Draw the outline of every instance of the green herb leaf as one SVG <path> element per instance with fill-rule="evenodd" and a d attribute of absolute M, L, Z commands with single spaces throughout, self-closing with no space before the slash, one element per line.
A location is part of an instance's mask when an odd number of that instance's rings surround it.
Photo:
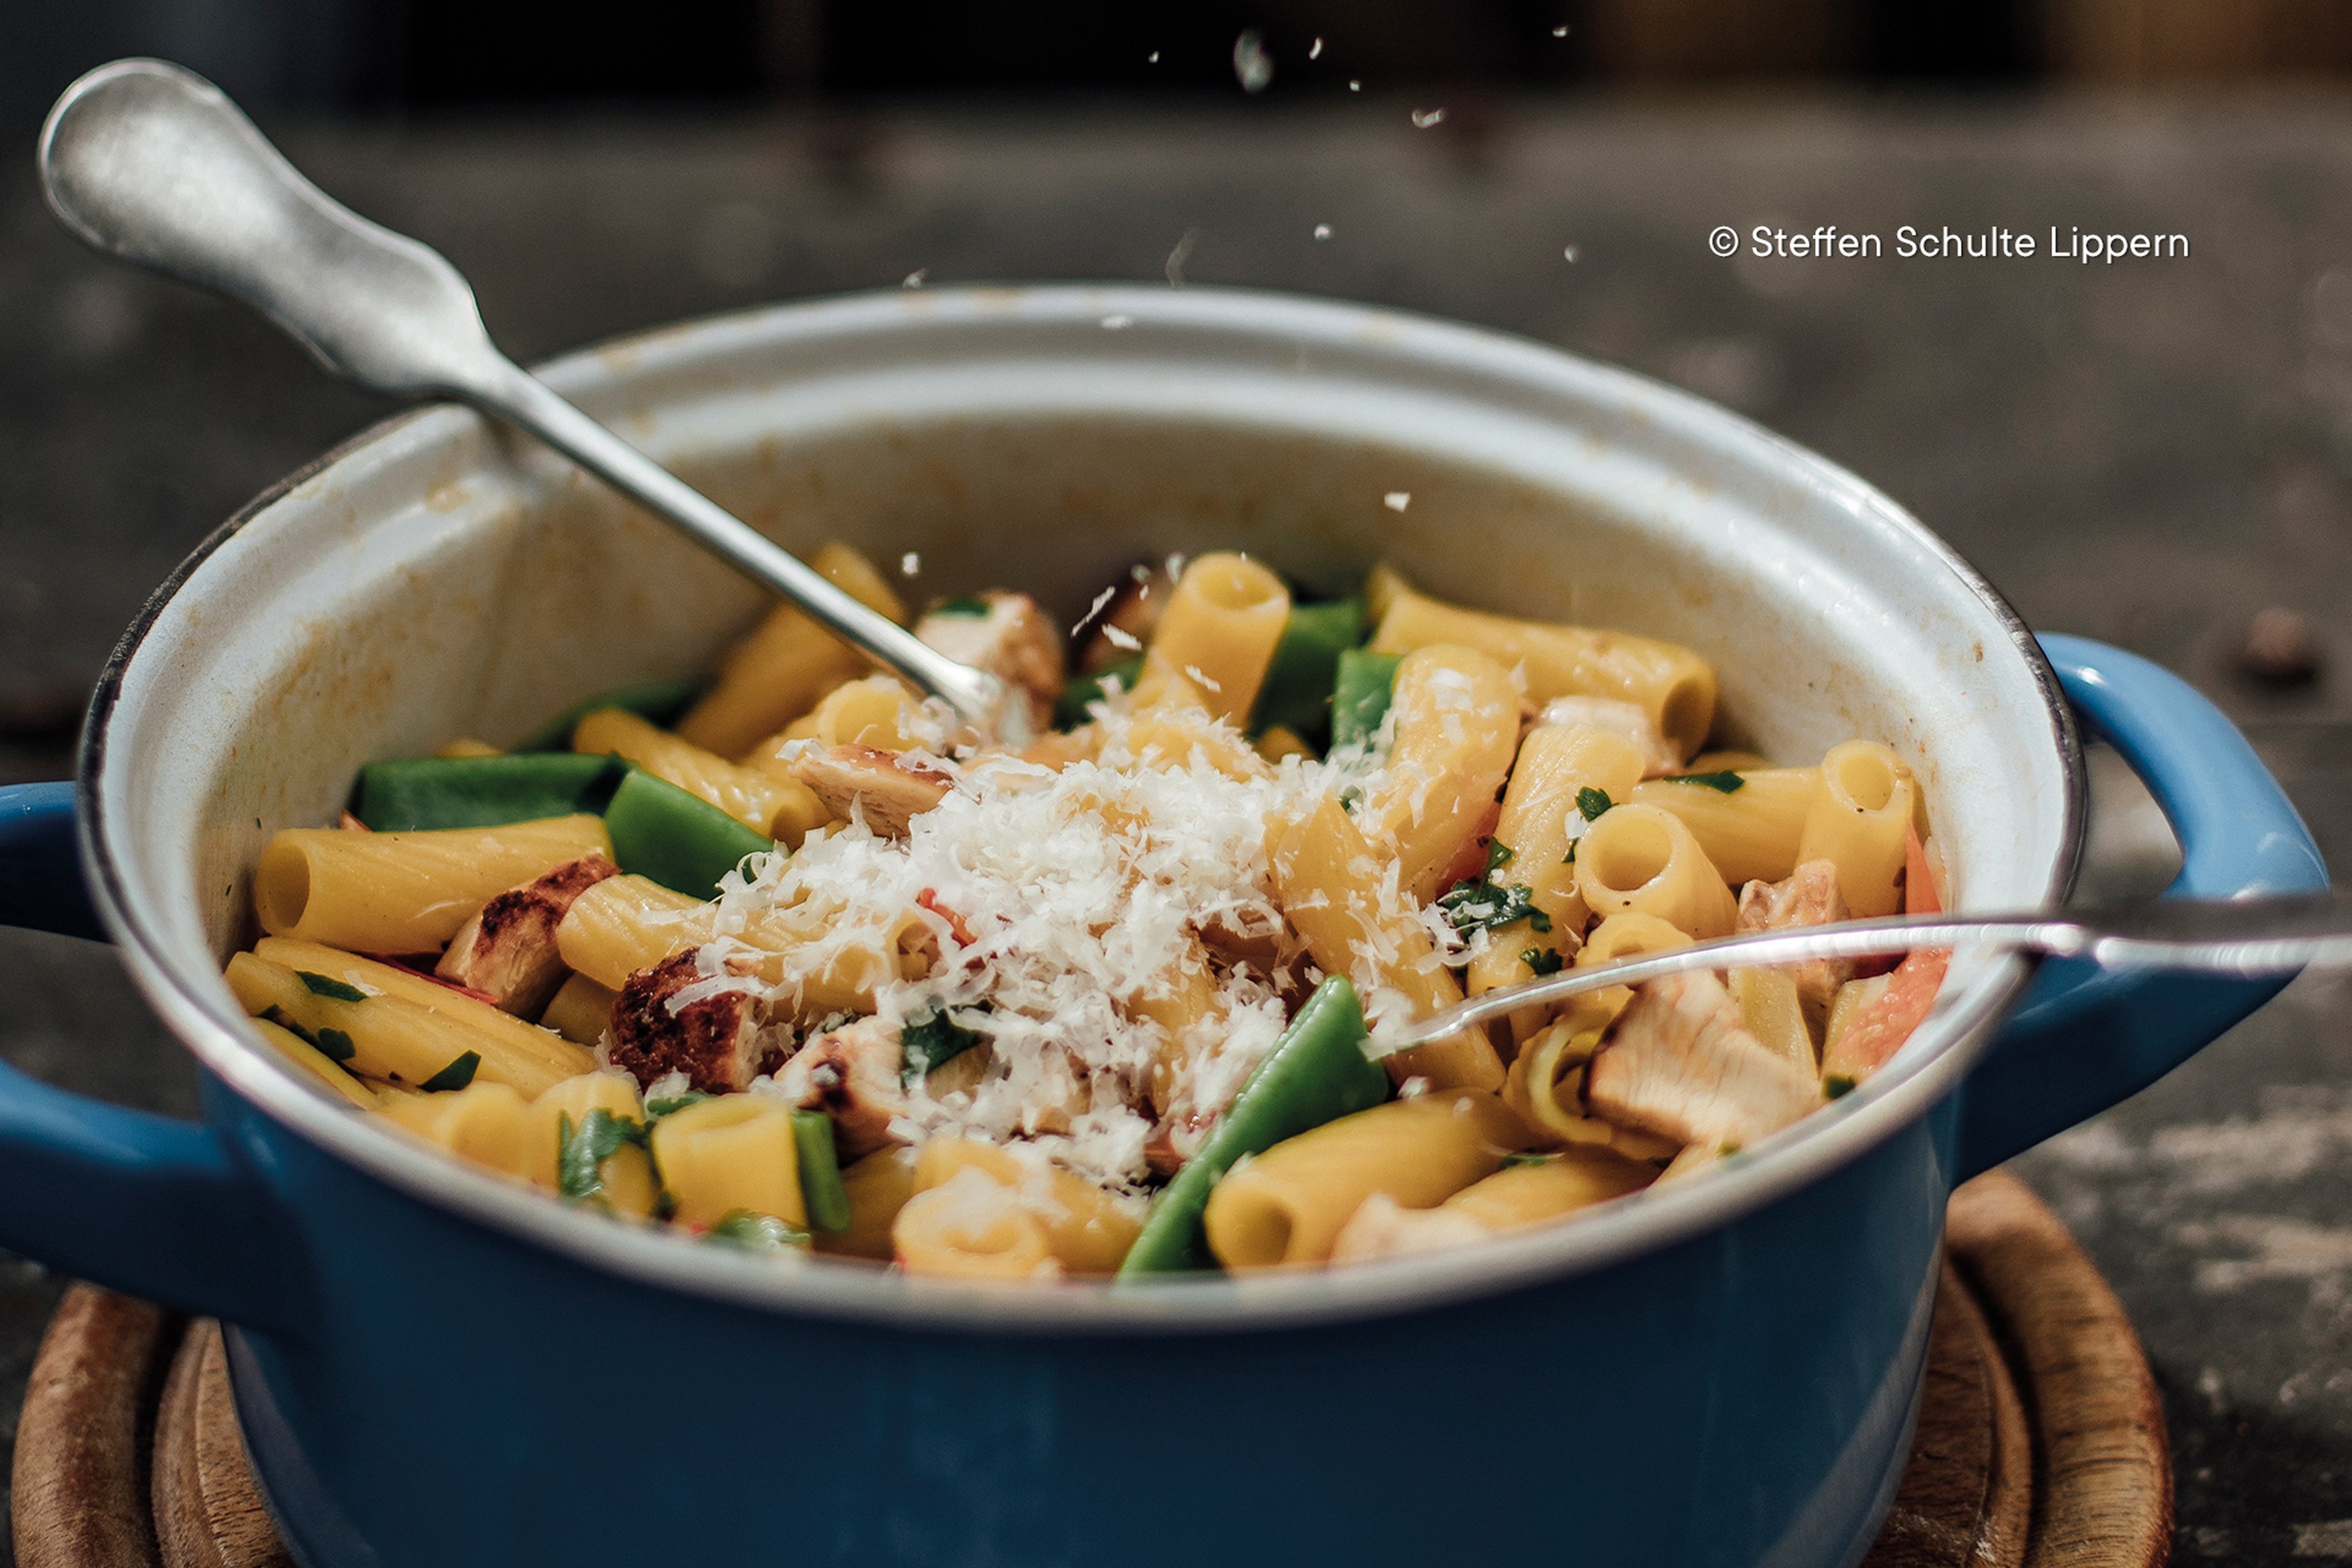
<path fill-rule="evenodd" d="M 1489 881 L 1496 870 L 1511 863 L 1515 857 L 1515 853 L 1511 847 L 1498 839 L 1490 839 L 1487 847 L 1486 859 L 1486 870 Z"/>
<path fill-rule="evenodd" d="M 317 1037 L 309 1030 L 304 1027 L 280 1006 L 273 1005 L 265 1010 L 260 1016 L 279 1026 L 306 1042 L 314 1046 L 318 1044 Z"/>
<path fill-rule="evenodd" d="M 1577 808 L 1587 821 L 1595 821 L 1613 806 L 1613 802 L 1605 791 L 1596 787 L 1586 786 L 1580 789 L 1577 795 Z"/>
<path fill-rule="evenodd" d="M 656 1121 L 714 1097 L 705 1092 L 690 1090 L 677 1096 L 658 1098 L 646 1100 L 644 1105 L 649 1121 Z"/>
<path fill-rule="evenodd" d="M 1822 1085 L 1824 1099 L 1833 1100 L 1843 1098 L 1858 1087 L 1857 1079 L 1843 1074 L 1833 1074 L 1824 1078 Z"/>
<path fill-rule="evenodd" d="M 323 1027 L 319 1030 L 313 1042 L 319 1050 L 338 1063 L 348 1062 L 356 1055 L 356 1047 L 351 1037 L 345 1032 L 330 1027 Z"/>
<path fill-rule="evenodd" d="M 344 982 L 309 972 L 296 971 L 297 976 L 308 990 L 316 994 L 345 1002 L 357 1003 L 367 1000 L 367 993 Z"/>
<path fill-rule="evenodd" d="M 928 1072 L 982 1041 L 981 1033 L 954 1023 L 945 1009 L 938 1009 L 921 1020 L 907 1024 L 902 1027 L 901 1041 L 903 1052 L 902 1084 L 909 1088 L 919 1082 Z"/>
<path fill-rule="evenodd" d="M 757 1253 L 774 1254 L 789 1250 L 804 1250 L 811 1245 L 808 1233 L 778 1217 L 745 1209 L 730 1210 L 709 1228 L 704 1239 Z"/>
<path fill-rule="evenodd" d="M 1734 771 L 1725 770 L 1716 772 L 1666 776 L 1662 782 L 1687 784 L 1713 789 L 1726 794 L 1734 793 L 1744 786 L 1745 781 L 1741 774 Z"/>
<path fill-rule="evenodd" d="M 1567 851 L 1561 863 L 1568 866 L 1572 866 L 1576 863 L 1578 847 L 1580 840 L 1570 839 Z"/>
<path fill-rule="evenodd" d="M 636 1120 L 617 1115 L 603 1107 L 590 1110 L 576 1128 L 568 1112 L 559 1114 L 557 1173 L 560 1194 L 568 1202 L 583 1202 L 601 1199 L 604 1192 L 603 1163 L 625 1147 L 645 1139 L 645 1129 Z"/>
<path fill-rule="evenodd" d="M 1547 933 L 1553 928 L 1550 915 L 1533 905 L 1531 889 L 1518 884 L 1500 886 L 1483 881 L 1462 883 L 1438 900 L 1456 931 L 1465 936 L 1478 930 L 1499 930 L 1525 920 L 1535 932 Z"/>
<path fill-rule="evenodd" d="M 481 1059 L 478 1052 L 468 1049 L 420 1085 L 420 1089 L 432 1092 L 457 1090 L 467 1087 L 474 1079 Z"/>
<path fill-rule="evenodd" d="M 1505 1155 L 1502 1164 L 1505 1169 L 1548 1164 L 1554 1162 L 1559 1156 L 1539 1152 L 1514 1152 Z"/>
<path fill-rule="evenodd" d="M 986 598 L 978 595 L 967 595 L 950 599 L 935 606 L 929 613 L 933 615 L 953 617 L 984 619 L 992 613 L 992 605 Z"/>
<path fill-rule="evenodd" d="M 1559 973 L 1565 964 L 1564 956 L 1556 951 L 1538 948 L 1529 948 L 1521 953 L 1521 960 L 1536 976 L 1547 976 Z"/>

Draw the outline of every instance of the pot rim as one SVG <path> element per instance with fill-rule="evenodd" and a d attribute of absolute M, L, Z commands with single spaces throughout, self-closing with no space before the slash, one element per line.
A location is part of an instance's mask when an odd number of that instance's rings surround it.
<path fill-rule="evenodd" d="M 971 1333 L 1065 1334 L 1209 1333 L 1306 1326 L 1417 1311 L 1589 1273 L 1675 1245 L 1755 1212 L 1830 1174 L 1922 1117 L 1960 1083 L 2032 966 L 2021 957 L 2000 960 L 1958 1004 L 1934 1012 L 1895 1059 L 1864 1084 L 1698 1180 L 1634 1195 L 1571 1224 L 1505 1235 L 1470 1249 L 1340 1269 L 1141 1283 L 982 1286 L 815 1260 L 802 1264 L 751 1257 L 562 1206 L 400 1135 L 267 1062 L 237 1017 L 181 974 L 121 878 L 100 782 L 109 761 L 109 728 L 129 668 L 166 606 L 222 544 L 284 497 L 348 458 L 427 422 L 480 418 L 451 405 L 400 413 L 358 433 L 256 496 L 200 543 L 152 595 L 119 641 L 92 697 L 80 743 L 76 798 L 81 855 L 100 916 L 141 992 L 207 1069 L 276 1123 L 419 1201 L 600 1270 L 744 1309 Z M 1200 288 L 1176 292 L 1129 285 L 1045 284 L 929 289 L 923 324 L 955 319 L 1094 320 L 1113 310 L 1153 325 L 1364 335 L 1388 331 L 1482 364 L 1559 371 L 1561 363 L 1660 415 L 1710 425 L 1929 551 L 1990 611 L 2040 689 L 2063 775 L 2059 845 L 2042 901 L 2055 905 L 2071 890 L 2082 848 L 2084 784 L 2079 733 L 2053 671 L 2024 622 L 1975 567 L 1890 498 L 1811 451 L 1681 389 L 1520 336 L 1432 317 L 1271 290 Z M 899 290 L 877 290 L 705 316 L 588 345 L 533 367 L 572 391 L 630 361 L 685 363 L 719 338 L 762 327 L 875 331 L 908 322 Z"/>

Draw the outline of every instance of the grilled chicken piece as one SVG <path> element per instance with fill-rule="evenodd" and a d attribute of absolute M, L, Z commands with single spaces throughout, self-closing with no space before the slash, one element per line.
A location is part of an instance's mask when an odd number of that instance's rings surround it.
<path fill-rule="evenodd" d="M 1603 1037 L 1588 1067 L 1584 1092 L 1591 1111 L 1609 1121 L 1691 1145 L 1724 1150 L 1741 1148 L 1793 1122 L 1822 1102 L 1819 1082 L 1766 1047 L 1742 1025 L 1738 1006 L 1721 981 L 1711 972 L 1696 972 L 1643 983 Z"/>
<path fill-rule="evenodd" d="M 1461 1210 L 1440 1206 L 1427 1209 L 1406 1209 L 1385 1193 L 1374 1192 L 1367 1196 L 1336 1237 L 1331 1260 L 1335 1264 L 1447 1250 L 1485 1241 L 1495 1234 L 1484 1222 Z"/>
<path fill-rule="evenodd" d="M 591 854 L 561 865 L 530 882 L 495 896 L 457 932 L 435 969 L 436 976 L 485 994 L 501 1010 L 526 1018 L 535 1018 L 557 991 L 568 973 L 558 948 L 555 931 L 577 897 L 589 887 L 619 873 L 612 861 L 600 854 Z"/>
<path fill-rule="evenodd" d="M 859 745 L 843 745 L 804 754 L 790 763 L 790 772 L 835 816 L 846 820 L 856 808 L 870 830 L 884 837 L 904 838 L 913 817 L 940 804 L 954 783 L 947 773 L 910 755 Z"/>
<path fill-rule="evenodd" d="M 838 1157 L 845 1164 L 902 1141 L 890 1133 L 890 1123 L 906 1110 L 902 1079 L 904 1051 L 897 1032 L 879 1018 L 866 1017 L 809 1041 L 777 1071 L 776 1083 L 787 1100 L 800 1108 L 824 1111 L 833 1121 Z"/>
<path fill-rule="evenodd" d="M 1119 580 L 1104 609 L 1083 623 L 1089 632 L 1078 654 L 1078 666 L 1085 673 L 1097 674 L 1139 652 L 1156 629 L 1157 622 L 1176 584 L 1163 566 L 1138 565 Z"/>
<path fill-rule="evenodd" d="M 611 1066 L 630 1073 L 646 1088 L 674 1071 L 686 1073 L 694 1090 L 715 1094 L 743 1090 L 759 1076 L 769 1053 L 761 1042 L 754 999 L 743 991 L 724 991 L 679 1006 L 672 1005 L 678 994 L 704 980 L 697 962 L 699 948 L 690 948 L 630 975 L 614 1004 L 606 1044 Z"/>
<path fill-rule="evenodd" d="M 1570 696 L 1553 699 L 1542 708 L 1537 722 L 1549 726 L 1585 722 L 1620 735 L 1632 743 L 1643 759 L 1645 778 L 1680 773 L 1686 760 L 1678 747 L 1665 737 L 1647 709 L 1634 703 L 1608 698 Z"/>
<path fill-rule="evenodd" d="M 952 658 L 985 671 L 1029 694 L 1034 727 L 1041 731 L 1050 727 L 1054 704 L 1066 681 L 1066 653 L 1055 623 L 1029 595 L 992 589 L 976 597 L 987 606 L 984 616 L 936 610 L 925 615 L 913 628 L 918 639 Z"/>
<path fill-rule="evenodd" d="M 1742 933 L 1777 931 L 1843 921 L 1851 914 L 1842 897 L 1836 868 L 1832 861 L 1818 859 L 1799 864 L 1790 877 L 1779 882 L 1750 881 L 1741 889 L 1736 931 Z M 1832 1005 L 1840 987 L 1854 976 L 1854 965 L 1852 960 L 1819 959 L 1785 968 L 1795 982 L 1807 1021 L 1817 1040 L 1822 1037 Z"/>

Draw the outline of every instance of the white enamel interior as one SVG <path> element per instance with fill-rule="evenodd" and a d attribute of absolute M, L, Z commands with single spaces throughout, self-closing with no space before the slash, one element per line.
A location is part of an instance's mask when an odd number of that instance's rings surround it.
<path fill-rule="evenodd" d="M 1435 594 L 1504 611 L 1624 626 L 1691 643 L 1722 671 L 1724 737 L 1799 762 L 1853 734 L 1887 739 L 1918 768 L 1967 908 L 2044 905 L 2070 878 L 2077 835 L 2071 747 L 2042 668 L 2006 611 L 1964 565 L 1885 498 L 1820 459 L 1694 398 L 1525 342 L 1384 312 L 1253 293 L 1063 288 L 872 295 L 690 324 L 568 358 L 546 372 L 561 390 L 793 549 L 845 537 L 885 563 L 920 555 L 912 598 L 1002 584 L 1039 591 L 1073 620 L 1097 587 L 1138 557 L 1227 545 L 1255 552 L 1310 584 L 1338 586 L 1384 557 Z M 745 1300 L 924 1319 L 981 1310 L 956 1290 L 832 1267 L 779 1269 L 569 1213 L 431 1155 L 332 1105 L 243 1040 L 217 965 L 248 937 L 248 868 L 271 831 L 331 819 L 362 762 L 425 752 L 459 734 L 505 742 L 594 689 L 698 669 L 761 611 L 761 594 L 558 461 L 459 410 L 440 407 L 387 426 L 262 503 L 197 560 L 133 634 L 94 733 L 84 797 L 102 899 L 142 985 L 212 1068 L 276 1117 L 389 1180 L 608 1266 Z M 1598 1264 L 1745 1210 L 1847 1158 L 1949 1089 L 2020 972 L 2013 961 L 1958 965 L 1943 1005 L 1892 1071 L 1725 1173 L 1434 1269 L 1407 1265 L 1273 1284 L 988 1296 L 992 1321 L 1139 1324 L 1371 1310 Z"/>

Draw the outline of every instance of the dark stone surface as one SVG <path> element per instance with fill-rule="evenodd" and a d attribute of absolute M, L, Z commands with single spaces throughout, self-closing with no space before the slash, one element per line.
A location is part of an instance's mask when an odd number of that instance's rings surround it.
<path fill-rule="evenodd" d="M 1461 317 L 1630 364 L 1720 399 L 1846 463 L 1908 504 L 1979 563 L 2035 625 L 2106 637 L 2188 672 L 2250 726 L 2331 852 L 2352 849 L 2346 602 L 2352 597 L 2352 103 L 2325 99 L 2153 109 L 2066 103 L 1572 106 L 1454 100 L 1444 126 L 1415 132 L 1402 101 L 1293 112 L 1009 119 L 923 111 L 818 122 L 548 124 L 289 134 L 297 157 L 358 207 L 442 247 L 476 279 L 492 330 L 525 357 L 671 318 L 779 298 L 929 279 L 1157 278 L 1187 234 L 1189 279 L 1327 292 Z M 2343 982 L 2311 978 L 2153 1091 L 2021 1162 L 2083 1237 L 2138 1322 L 2167 1392 L 2179 1471 L 2183 1561 L 2352 1557 L 2352 1045 Z M 317 375 L 299 353 L 242 312 L 94 260 L 52 226 L 16 158 L 0 184 L 0 778 L 46 776 L 66 765 L 56 710 L 84 688 L 144 594 L 198 538 L 248 494 L 383 410 Z M 49 1078 L 116 1099 L 185 1112 L 193 1074 L 101 948 L 0 934 L 0 1052 Z M 2169 261 L 1715 259 L 1706 237 L 1719 223 L 1893 231 L 1901 225 L 2186 233 L 2192 256 Z M 2142 796 L 2106 770 L 2095 877 L 2106 888 L 2161 882 L 2168 847 Z M 2321 668 L 2309 684 L 2261 689 L 2234 672 L 2251 616 L 2275 604 L 2312 618 Z M 11 1410 L 57 1283 L 23 1266 L 0 1269 L 0 1407 Z"/>

